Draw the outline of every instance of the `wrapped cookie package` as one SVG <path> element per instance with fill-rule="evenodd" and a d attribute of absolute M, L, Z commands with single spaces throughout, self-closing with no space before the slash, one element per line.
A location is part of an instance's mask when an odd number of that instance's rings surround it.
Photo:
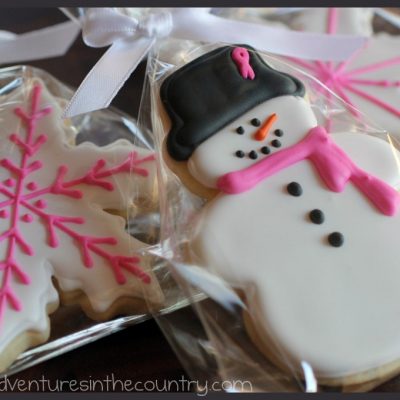
<path fill-rule="evenodd" d="M 153 146 L 150 136 L 137 128 L 136 122 L 129 117 L 113 109 L 86 114 L 70 119 L 62 119 L 62 113 L 73 91 L 45 72 L 26 66 L 1 69 L 0 74 L 1 163 L 0 193 L 1 253 L 0 272 L 0 368 L 2 374 L 10 374 L 120 329 L 125 326 L 150 318 L 148 303 L 154 311 L 166 304 L 148 248 L 158 242 L 159 226 L 157 171 Z"/>
<path fill-rule="evenodd" d="M 245 44 L 238 45 L 181 43 L 165 41 L 150 56 L 140 121 L 141 127 L 153 130 L 160 168 L 159 179 L 161 221 L 161 257 L 170 267 L 170 273 L 190 298 L 202 326 L 194 328 L 171 316 L 159 316 L 158 320 L 192 377 L 226 382 L 229 391 L 368 391 L 394 378 L 400 371 L 399 299 L 400 265 L 398 257 L 397 229 L 400 225 L 398 188 L 400 184 L 398 139 L 395 132 L 389 132 L 374 119 L 342 101 L 329 87 L 291 61 L 262 53 Z M 173 56 L 168 50 L 171 45 L 175 50 Z"/>
<path fill-rule="evenodd" d="M 399 112 L 400 62 L 398 49 L 400 45 L 400 15 L 380 8 L 346 8 L 324 7 L 326 8 L 281 9 L 271 10 L 267 13 L 258 13 L 259 22 L 274 28 L 279 21 L 281 29 L 288 29 L 332 35 L 361 35 L 367 38 L 366 44 L 345 61 L 340 63 L 329 62 L 321 60 L 312 61 L 296 58 L 286 59 L 289 63 L 300 68 L 316 78 L 347 102 L 349 110 L 355 117 L 359 117 L 359 112 L 369 116 L 376 124 L 396 137 L 400 136 Z M 228 13 L 232 17 L 247 19 L 251 18 L 251 9 L 226 9 L 223 13 Z M 330 127 L 336 131 L 342 130 L 340 124 Z M 318 94 L 318 84 L 315 90 Z M 325 96 L 331 96 L 328 91 Z"/>

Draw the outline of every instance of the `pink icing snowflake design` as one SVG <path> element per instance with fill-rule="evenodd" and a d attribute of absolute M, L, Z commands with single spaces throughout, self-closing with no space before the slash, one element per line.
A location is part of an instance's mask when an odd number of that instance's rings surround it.
<path fill-rule="evenodd" d="M 24 306 L 13 289 L 12 280 L 28 286 L 33 278 L 24 271 L 24 267 L 18 257 L 23 254 L 33 256 L 36 250 L 29 242 L 30 237 L 24 237 L 21 230 L 21 224 L 31 224 L 35 221 L 41 221 L 47 233 L 47 246 L 54 248 L 59 246 L 59 235 L 68 235 L 76 245 L 76 251 L 80 252 L 83 266 L 87 268 L 94 267 L 93 255 L 104 259 L 119 285 L 126 282 L 126 274 L 131 274 L 145 283 L 150 283 L 150 277 L 139 265 L 139 257 L 112 254 L 109 249 L 119 243 L 115 237 L 89 235 L 78 233 L 73 227 L 77 225 L 84 225 L 86 221 L 83 217 L 57 215 L 46 211 L 49 202 L 41 197 L 50 194 L 57 202 L 59 197 L 76 202 L 83 197 L 83 192 L 76 186 L 86 185 L 100 188 L 105 191 L 114 191 L 114 184 L 106 178 L 123 173 L 133 173 L 144 177 L 148 176 L 148 170 L 141 165 L 154 159 L 154 154 L 140 158 L 136 151 L 132 151 L 121 164 L 108 168 L 106 160 L 100 159 L 82 175 L 71 180 L 67 179 L 69 169 L 67 165 L 60 165 L 56 170 L 53 182 L 44 188 L 32 179 L 32 174 L 46 168 L 52 168 L 39 160 L 30 160 L 35 155 L 39 155 L 43 145 L 48 141 L 47 134 L 36 132 L 37 122 L 52 113 L 52 107 L 39 108 L 42 88 L 37 84 L 32 90 L 30 111 L 25 111 L 19 107 L 15 108 L 14 112 L 25 128 L 21 134 L 12 133 L 8 138 L 19 150 L 22 156 L 18 165 L 7 157 L 0 161 L 0 167 L 8 172 L 9 177 L 0 184 L 0 192 L 5 198 L 0 204 L 0 218 L 9 220 L 9 228 L 0 234 L 0 242 L 7 242 L 5 258 L 0 262 L 0 322 L 3 318 L 6 307 L 18 312 Z"/>
<path fill-rule="evenodd" d="M 348 93 L 355 95 L 400 118 L 400 108 L 364 91 L 361 87 L 369 87 L 373 86 L 383 88 L 400 87 L 400 80 L 376 79 L 363 79 L 362 75 L 369 72 L 376 71 L 395 65 L 400 65 L 400 56 L 398 56 L 353 69 L 350 68 L 351 64 L 365 49 L 361 49 L 347 60 L 338 64 L 320 61 L 308 62 L 300 59 L 292 58 L 290 60 L 309 71 L 326 86 L 338 95 L 350 105 L 349 110 L 354 116 L 359 117 L 356 104 L 349 98 Z M 330 8 L 328 12 L 326 33 L 331 34 L 336 34 L 338 23 L 338 10 L 335 8 Z M 326 94 L 328 101 L 332 101 L 332 94 L 323 88 L 317 87 Z M 329 130 L 332 121 L 328 118 L 327 123 L 327 127 Z"/>

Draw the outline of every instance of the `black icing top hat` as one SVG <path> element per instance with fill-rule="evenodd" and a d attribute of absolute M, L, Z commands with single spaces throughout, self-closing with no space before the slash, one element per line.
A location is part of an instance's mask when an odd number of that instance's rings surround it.
<path fill-rule="evenodd" d="M 221 47 L 202 56 L 189 63 L 166 78 L 161 87 L 161 99 L 172 121 L 172 126 L 167 139 L 167 148 L 171 157 L 179 161 L 187 160 L 196 148 L 200 144 L 225 126 L 251 109 L 269 99 L 284 95 L 303 96 L 305 91 L 302 83 L 292 76 L 275 70 L 265 63 L 257 52 L 249 46 L 243 45 Z"/>

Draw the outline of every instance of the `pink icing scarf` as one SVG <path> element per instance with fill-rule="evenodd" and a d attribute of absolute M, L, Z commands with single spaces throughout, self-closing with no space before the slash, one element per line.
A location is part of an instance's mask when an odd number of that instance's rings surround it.
<path fill-rule="evenodd" d="M 347 182 L 351 181 L 383 214 L 390 216 L 395 215 L 400 203 L 399 193 L 387 183 L 357 167 L 345 152 L 335 144 L 323 127 L 318 126 L 311 129 L 305 138 L 298 143 L 275 153 L 244 169 L 225 174 L 218 179 L 217 186 L 223 193 L 236 194 L 249 190 L 268 177 L 300 161 L 307 159 L 311 161 L 328 188 L 335 192 L 342 192 Z"/>

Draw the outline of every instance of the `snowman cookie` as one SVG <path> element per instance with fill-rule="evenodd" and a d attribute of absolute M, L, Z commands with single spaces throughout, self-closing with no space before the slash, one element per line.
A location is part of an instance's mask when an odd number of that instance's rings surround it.
<path fill-rule="evenodd" d="M 101 148 L 91 144 L 71 145 L 61 118 L 62 110 L 40 80 L 29 80 L 2 99 L 4 105 L 1 110 L 0 179 L 0 370 L 4 370 L 22 350 L 47 340 L 50 331 L 48 314 L 56 310 L 60 301 L 68 303 L 79 303 L 87 314 L 94 319 L 104 319 L 123 312 L 144 311 L 146 299 L 154 304 L 159 304 L 161 296 L 157 281 L 151 271 L 149 263 L 139 252 L 146 246 L 126 233 L 124 219 L 105 210 L 128 210 L 132 205 L 132 200 L 149 202 L 154 197 L 155 167 L 154 156 L 150 151 L 136 147 L 126 141 L 118 141 L 111 145 Z"/>
<path fill-rule="evenodd" d="M 400 178 L 397 161 L 400 154 L 384 141 L 372 136 L 347 132 L 331 134 L 318 125 L 310 105 L 305 99 L 305 88 L 298 79 L 273 69 L 250 46 L 219 47 L 175 71 L 165 79 L 160 88 L 160 98 L 165 111 L 166 142 L 164 154 L 166 161 L 196 194 L 202 186 L 208 200 L 197 219 L 190 240 L 192 261 L 209 269 L 243 293 L 248 307 L 244 321 L 249 335 L 264 354 L 281 368 L 301 376 L 301 363 L 309 363 L 319 383 L 355 385 L 387 377 L 400 369 L 400 268 L 398 235 L 400 230 Z"/>

